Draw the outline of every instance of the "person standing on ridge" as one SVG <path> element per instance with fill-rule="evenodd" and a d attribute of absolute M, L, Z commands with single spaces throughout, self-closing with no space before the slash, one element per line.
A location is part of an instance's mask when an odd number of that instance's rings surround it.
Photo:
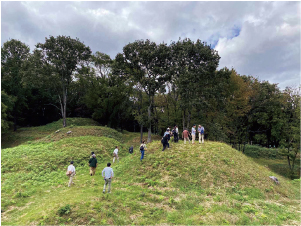
<path fill-rule="evenodd" d="M 92 159 L 91 157 L 89 161 L 90 171 L 90 175 L 93 176 L 95 175 L 96 168 L 97 166 L 97 161 L 96 156 L 93 152 L 92 157 Z"/>
<path fill-rule="evenodd" d="M 114 155 L 113 162 L 114 164 L 115 160 L 116 157 L 119 163 L 118 150 L 118 146 L 116 146 L 114 151 L 113 152 L 113 157 Z"/>
<path fill-rule="evenodd" d="M 189 135 L 189 131 L 185 128 L 183 132 L 182 133 L 182 137 L 184 140 L 184 144 L 186 144 L 186 141 L 189 141 L 190 144 Z"/>
<path fill-rule="evenodd" d="M 199 125 L 198 129 L 199 135 L 199 144 L 202 143 L 204 143 L 204 127 L 200 125 Z"/>
<path fill-rule="evenodd" d="M 69 166 L 68 167 L 66 175 L 69 177 L 69 182 L 68 187 L 70 187 L 72 183 L 73 184 L 74 184 L 73 180 L 73 176 L 74 177 L 76 173 L 75 172 L 75 168 L 73 164 L 75 162 L 71 161 Z"/>
<path fill-rule="evenodd" d="M 111 182 L 114 175 L 113 170 L 111 167 L 111 163 L 107 163 L 107 167 L 104 168 L 102 172 L 102 175 L 105 181 L 104 187 L 103 189 L 103 193 L 105 193 L 106 187 L 108 184 L 108 193 L 111 193 Z"/>
<path fill-rule="evenodd" d="M 192 144 L 194 144 L 196 133 L 196 128 L 195 130 L 196 125 L 194 124 L 191 130 L 192 140 Z"/>
<path fill-rule="evenodd" d="M 141 156 L 140 160 L 141 162 L 144 157 L 144 153 L 147 149 L 146 146 L 145 141 L 142 141 L 142 145 L 141 143 L 140 148 Z"/>

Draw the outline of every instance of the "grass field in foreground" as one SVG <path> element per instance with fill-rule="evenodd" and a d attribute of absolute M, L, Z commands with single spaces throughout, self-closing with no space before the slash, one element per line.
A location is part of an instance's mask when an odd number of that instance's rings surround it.
<path fill-rule="evenodd" d="M 224 144 L 215 142 L 208 142 L 204 145 L 185 145 L 181 142 L 177 144 L 172 144 L 171 148 L 161 153 L 161 144 L 158 140 L 149 144 L 144 161 L 139 161 L 139 152 L 136 145 L 132 156 L 128 152 L 128 145 L 139 139 L 129 133 L 125 136 L 117 133 L 115 137 L 123 136 L 122 142 L 110 137 L 83 136 L 79 137 L 63 138 L 57 141 L 37 142 L 2 150 L 1 156 L 2 170 L 2 188 L 1 193 L 2 225 L 29 225 L 86 224 L 90 225 L 109 224 L 203 224 L 220 225 L 227 224 L 260 225 L 264 224 L 291 225 L 300 225 L 300 180 L 291 181 L 270 171 L 266 167 L 257 164 L 250 158 Z M 112 184 L 112 194 L 102 194 L 103 180 L 100 174 L 108 161 L 112 162 L 112 152 L 116 144 L 120 146 L 120 162 L 112 165 L 115 175 Z M 68 179 L 65 175 L 66 168 L 71 159 L 75 161 L 77 173 L 74 181 L 76 185 L 68 189 L 67 185 Z M 91 151 L 95 151 L 100 165 L 94 178 L 89 175 L 89 169 L 87 164 Z M 274 174 L 280 181 L 280 185 L 276 185 L 267 177 Z"/>

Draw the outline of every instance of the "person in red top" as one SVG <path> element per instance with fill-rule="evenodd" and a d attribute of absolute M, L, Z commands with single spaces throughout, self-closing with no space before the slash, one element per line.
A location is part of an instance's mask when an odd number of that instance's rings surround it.
<path fill-rule="evenodd" d="M 185 145 L 187 140 L 188 140 L 190 144 L 189 135 L 189 133 L 187 129 L 185 127 L 185 129 L 182 134 L 182 138 L 184 138 L 184 143 Z"/>

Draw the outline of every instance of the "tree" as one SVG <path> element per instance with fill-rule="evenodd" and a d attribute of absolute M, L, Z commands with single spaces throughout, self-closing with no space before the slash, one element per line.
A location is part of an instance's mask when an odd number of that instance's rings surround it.
<path fill-rule="evenodd" d="M 5 42 L 1 48 L 1 68 L 2 80 L 1 78 L 2 89 L 10 96 L 15 97 L 15 103 L 12 112 L 14 124 L 14 131 L 17 131 L 18 116 L 22 109 L 26 108 L 27 102 L 26 104 L 27 99 L 25 94 L 26 90 L 26 85 L 25 76 L 27 68 L 27 61 L 30 54 L 29 53 L 30 50 L 28 46 L 20 41 L 13 39 L 12 40 Z"/>
<path fill-rule="evenodd" d="M 168 79 L 168 75 L 166 72 L 168 68 L 168 64 L 170 55 L 169 53 L 169 49 L 164 43 L 159 45 L 149 40 L 139 40 L 141 41 L 136 41 L 125 46 L 122 54 L 117 54 L 116 58 L 117 64 L 123 69 L 124 73 L 132 78 L 134 82 L 143 88 L 148 97 L 148 142 L 152 141 L 151 140 L 152 116 L 153 105 L 154 101 L 154 97 L 157 91 L 163 87 L 165 83 Z"/>
<path fill-rule="evenodd" d="M 45 43 L 43 44 L 39 43 L 35 46 L 43 51 L 43 58 L 45 62 L 53 67 L 52 80 L 57 83 L 55 85 L 60 105 L 61 114 L 63 119 L 63 126 L 66 127 L 66 116 L 68 93 L 70 85 L 74 80 L 74 73 L 78 67 L 80 62 L 88 60 L 91 56 L 91 52 L 90 47 L 86 47 L 83 43 L 80 42 L 78 38 L 74 39 L 64 36 L 60 36 L 56 37 L 50 36 L 49 38 L 45 38 Z"/>
<path fill-rule="evenodd" d="M 8 95 L 3 91 L 1 91 L 1 134 L 3 134 L 7 131 L 11 124 L 11 123 L 9 120 L 10 117 L 11 119 L 11 115 L 10 115 L 13 109 L 15 101 L 16 101 L 16 97 L 13 97 Z"/>
<path fill-rule="evenodd" d="M 176 42 L 172 42 L 170 46 L 171 50 L 171 66 L 169 72 L 173 75 L 173 79 L 175 86 L 173 89 L 177 89 L 180 95 L 180 105 L 183 112 L 183 127 L 185 127 L 185 120 L 187 123 L 187 129 L 191 121 L 192 107 L 203 106 L 206 104 L 206 99 L 215 91 L 213 88 L 218 81 L 217 74 L 215 72 L 220 58 L 217 52 L 205 43 L 198 40 L 195 43 L 189 39 L 186 39 Z"/>
<path fill-rule="evenodd" d="M 294 172 L 295 162 L 297 158 L 300 153 L 300 100 L 301 100 L 299 91 L 288 87 L 284 90 L 282 97 L 282 106 L 281 111 L 282 109 L 283 122 L 281 130 L 280 128 L 281 135 L 281 139 L 280 143 L 282 150 L 282 154 L 287 158 L 288 164 L 290 171 L 290 177 L 294 179 Z"/>

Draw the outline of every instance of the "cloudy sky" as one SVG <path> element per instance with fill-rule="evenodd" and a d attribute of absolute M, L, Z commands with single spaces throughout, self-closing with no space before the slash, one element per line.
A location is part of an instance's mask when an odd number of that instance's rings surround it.
<path fill-rule="evenodd" d="M 189 38 L 195 41 L 199 39 L 206 42 L 216 49 L 221 57 L 219 68 L 227 67 L 236 69 L 239 74 L 257 76 L 261 81 L 266 80 L 272 83 L 278 83 L 281 90 L 287 86 L 298 87 L 300 80 L 300 2 L 190 2 L 186 1 L 168 2 L 147 2 L 143 1 L 129 2 L 72 2 L 30 1 L 17 2 L 1 1 L 1 45 L 10 39 L 17 39 L 27 44 L 33 50 L 38 42 L 45 42 L 45 37 L 63 35 L 77 37 L 91 48 L 93 52 L 100 51 L 108 54 L 113 58 L 119 53 L 126 44 L 141 39 L 149 39 L 157 43 L 175 41 L 181 38 Z"/>

